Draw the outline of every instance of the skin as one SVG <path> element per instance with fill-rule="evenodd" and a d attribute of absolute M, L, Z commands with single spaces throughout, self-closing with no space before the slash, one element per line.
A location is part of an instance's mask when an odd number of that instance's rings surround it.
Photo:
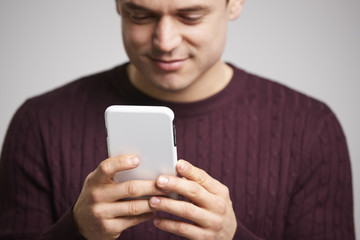
<path fill-rule="evenodd" d="M 192 223 L 177 221 L 155 217 L 154 221 L 154 225 L 160 229 L 165 231 L 191 239 L 233 239 L 236 230 L 237 224 L 235 215 L 230 197 L 228 188 L 224 185 L 210 176 L 204 171 L 183 160 L 179 160 L 176 168 L 178 172 L 183 178 L 168 176 L 160 176 L 156 181 L 156 186 L 165 191 L 175 192 L 188 198 L 191 202 L 173 200 L 165 197 L 156 196 L 150 198 L 149 203 L 151 207 L 157 211 L 163 211 L 191 221 Z"/>
<path fill-rule="evenodd" d="M 200 0 L 196 1 L 188 0 L 159 1 L 147 0 L 117 0 L 117 9 L 122 18 L 122 31 L 124 46 L 131 63 L 128 68 L 130 79 L 133 85 L 148 95 L 167 101 L 184 102 L 190 102 L 200 100 L 213 95 L 222 90 L 229 82 L 232 76 L 232 69 L 222 61 L 221 57 L 225 47 L 228 20 L 234 20 L 239 16 L 242 5 L 242 0 L 233 0 L 228 3 L 217 0 Z"/>
<path fill-rule="evenodd" d="M 124 45 L 130 60 L 127 71 L 133 85 L 146 94 L 162 100 L 177 102 L 189 102 L 201 100 L 213 95 L 222 90 L 229 82 L 232 76 L 232 69 L 220 60 L 225 46 L 227 21 L 236 19 L 240 14 L 244 0 L 229 0 L 228 2 L 216 0 L 117 0 L 117 9 L 122 19 L 122 30 Z M 162 230 L 191 239 L 232 239 L 236 230 L 237 224 L 228 188 L 202 170 L 183 160 L 179 160 L 176 169 L 181 177 L 169 176 L 160 176 L 154 181 L 130 181 L 116 184 L 112 179 L 116 172 L 135 168 L 141 163 L 139 157 L 131 155 L 105 159 L 86 179 L 83 188 L 73 210 L 74 221 L 80 233 L 87 239 L 116 239 L 126 229 L 153 218 L 154 225 Z M 191 221 L 176 221 L 157 217 L 154 213 L 158 211 L 166 212 Z M 190 202 L 161 197 L 170 192 L 175 192 L 186 197 Z M 155 196 L 149 199 L 133 200 L 122 200 L 147 195 Z"/>
<path fill-rule="evenodd" d="M 97 239 L 101 240 L 110 239 L 115 239 L 120 236 L 121 232 L 130 227 L 153 218 L 153 210 L 146 199 L 139 200 L 119 201 L 120 199 L 133 198 L 148 195 L 159 195 L 164 194 L 161 190 L 157 188 L 154 181 L 131 181 L 120 183 L 116 183 L 112 180 L 116 172 L 131 169 L 140 165 L 140 159 L 135 156 L 121 156 L 119 157 L 109 158 L 105 160 L 91 173 L 87 176 L 82 190 L 73 210 L 73 218 L 77 228 L 82 235 L 88 240 Z"/>

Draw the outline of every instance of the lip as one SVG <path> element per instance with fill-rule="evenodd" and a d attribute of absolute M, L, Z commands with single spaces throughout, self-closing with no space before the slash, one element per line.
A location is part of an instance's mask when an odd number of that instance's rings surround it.
<path fill-rule="evenodd" d="M 160 70 L 165 71 L 176 71 L 182 68 L 185 63 L 187 60 L 187 58 L 183 59 L 169 60 L 156 59 L 152 58 L 152 60 Z"/>

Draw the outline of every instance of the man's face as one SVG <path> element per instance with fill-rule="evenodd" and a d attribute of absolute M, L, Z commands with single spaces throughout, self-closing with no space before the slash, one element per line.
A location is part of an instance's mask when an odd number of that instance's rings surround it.
<path fill-rule="evenodd" d="M 167 91 L 180 91 L 189 87 L 198 80 L 206 78 L 208 71 L 219 63 L 225 46 L 226 40 L 227 22 L 229 19 L 229 7 L 225 0 L 118 0 L 118 10 L 122 17 L 122 31 L 124 46 L 136 73 L 135 75 L 137 84 L 145 83 L 150 86 Z"/>

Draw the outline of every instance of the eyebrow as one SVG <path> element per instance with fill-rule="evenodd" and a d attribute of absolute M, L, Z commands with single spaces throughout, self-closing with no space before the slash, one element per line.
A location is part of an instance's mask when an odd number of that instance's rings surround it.
<path fill-rule="evenodd" d="M 208 6 L 200 5 L 196 5 L 192 6 L 183 8 L 176 10 L 179 12 L 209 12 L 210 10 Z"/>
<path fill-rule="evenodd" d="M 125 2 L 127 3 L 124 3 L 123 8 L 135 10 L 138 10 L 151 11 L 150 9 L 140 6 L 134 3 L 129 2 Z"/>
<path fill-rule="evenodd" d="M 201 5 L 197 4 L 197 5 L 187 7 L 178 9 L 177 12 L 198 12 L 206 12 L 204 13 L 210 12 L 210 10 L 208 6 Z M 138 10 L 151 12 L 155 12 L 155 11 L 145 7 L 137 5 L 137 4 L 129 2 L 125 2 L 123 6 L 124 9 Z"/>

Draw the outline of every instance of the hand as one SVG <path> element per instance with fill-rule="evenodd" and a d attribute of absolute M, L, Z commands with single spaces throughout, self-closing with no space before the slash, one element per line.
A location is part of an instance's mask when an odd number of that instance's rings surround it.
<path fill-rule="evenodd" d="M 176 167 L 178 172 L 183 178 L 171 176 L 160 176 L 156 182 L 157 186 L 164 191 L 175 192 L 188 198 L 192 202 L 179 201 L 163 197 L 154 196 L 149 199 L 149 203 L 152 208 L 157 211 L 163 211 L 191 221 L 193 224 L 186 222 L 167 219 L 163 219 L 156 217 L 154 221 L 155 226 L 165 231 L 191 239 L 232 239 L 236 231 L 237 223 L 231 200 L 230 201 L 229 191 L 227 187 L 211 177 L 204 171 L 191 165 L 191 164 L 180 159 Z"/>
<path fill-rule="evenodd" d="M 73 210 L 73 215 L 74 221 L 80 233 L 88 240 L 95 239 L 99 240 L 106 239 L 115 239 L 120 236 L 121 232 L 130 227 L 136 225 L 149 219 L 153 216 L 153 211 L 149 206 L 147 199 L 128 200 L 118 201 L 124 199 L 150 195 L 163 195 L 164 193 L 155 186 L 155 181 L 131 181 L 120 183 L 114 183 L 113 178 L 114 174 L 119 171 L 131 169 L 139 166 L 140 161 L 138 157 L 134 156 L 123 156 L 121 157 L 109 158 L 100 163 L 97 169 L 88 175 L 86 179 L 82 190 Z"/>

